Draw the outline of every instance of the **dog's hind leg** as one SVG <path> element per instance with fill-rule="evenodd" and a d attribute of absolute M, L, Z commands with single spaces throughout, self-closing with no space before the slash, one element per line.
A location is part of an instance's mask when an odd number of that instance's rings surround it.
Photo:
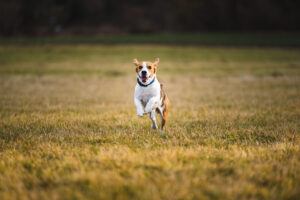
<path fill-rule="evenodd" d="M 164 91 L 163 89 L 163 85 L 161 83 L 161 92 L 160 90 L 161 103 L 160 107 L 158 107 L 156 111 L 160 114 L 161 118 L 161 129 L 162 131 L 166 123 L 168 116 L 169 109 L 170 103 L 168 97 Z"/>
<path fill-rule="evenodd" d="M 169 100 L 166 94 L 165 97 L 163 100 L 163 107 L 157 110 L 161 117 L 161 129 L 162 131 L 165 125 L 168 117 L 169 107 Z"/>
<path fill-rule="evenodd" d="M 149 114 L 149 116 L 152 122 L 152 127 L 153 129 L 157 129 L 158 128 L 156 120 L 156 115 L 155 110 L 152 110 Z"/>
<path fill-rule="evenodd" d="M 162 131 L 164 127 L 166 122 L 167 116 L 165 112 L 164 113 L 164 108 L 157 108 L 156 110 L 159 115 L 160 115 L 161 123 L 161 129 Z"/>

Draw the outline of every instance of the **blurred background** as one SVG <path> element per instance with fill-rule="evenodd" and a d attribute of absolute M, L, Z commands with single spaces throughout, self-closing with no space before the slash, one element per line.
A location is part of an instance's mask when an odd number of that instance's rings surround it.
<path fill-rule="evenodd" d="M 172 33 L 214 31 L 240 31 L 244 32 L 249 31 L 253 32 L 258 31 L 286 31 L 290 32 L 299 31 L 300 27 L 300 1 L 294 0 L 254 0 L 250 1 L 244 0 L 162 0 L 146 0 L 142 1 L 136 0 L 9 0 L 11 1 L 0 0 L 0 36 L 38 36 L 61 35 L 66 35 L 115 34 L 150 33 Z"/>

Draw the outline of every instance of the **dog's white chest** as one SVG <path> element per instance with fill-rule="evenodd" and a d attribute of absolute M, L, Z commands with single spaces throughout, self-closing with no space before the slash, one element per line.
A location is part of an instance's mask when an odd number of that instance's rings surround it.
<path fill-rule="evenodd" d="M 160 90 L 159 83 L 157 82 L 150 86 L 146 87 L 142 87 L 138 85 L 136 85 L 135 92 L 135 97 L 140 100 L 145 104 L 153 97 L 159 96 L 160 94 Z"/>
<path fill-rule="evenodd" d="M 142 102 L 145 103 L 149 101 L 149 99 L 155 96 L 155 91 L 154 89 L 150 89 L 146 90 L 148 89 L 142 89 L 144 90 L 140 91 L 139 100 L 140 98 Z"/>

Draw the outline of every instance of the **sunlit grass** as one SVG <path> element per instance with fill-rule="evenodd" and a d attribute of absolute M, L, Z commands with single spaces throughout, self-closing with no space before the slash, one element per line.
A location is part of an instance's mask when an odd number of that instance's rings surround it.
<path fill-rule="evenodd" d="M 202 47 L 145 45 L 52 45 L 30 46 L 9 45 L 0 47 L 0 199 L 298 199 L 300 195 L 300 123 L 300 49 L 270 48 Z M 171 101 L 172 108 L 166 131 L 162 133 L 150 130 L 150 120 L 146 117 L 141 119 L 136 117 L 132 99 L 135 82 L 134 67 L 131 62 L 134 57 L 150 60 L 160 56 L 161 60 L 158 77 L 164 84 Z"/>

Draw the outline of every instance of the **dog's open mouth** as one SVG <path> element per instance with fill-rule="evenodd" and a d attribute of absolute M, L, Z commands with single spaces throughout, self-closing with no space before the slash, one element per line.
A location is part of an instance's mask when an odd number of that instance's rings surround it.
<path fill-rule="evenodd" d="M 142 76 L 141 79 L 144 84 L 147 80 L 148 79 L 147 76 Z"/>

